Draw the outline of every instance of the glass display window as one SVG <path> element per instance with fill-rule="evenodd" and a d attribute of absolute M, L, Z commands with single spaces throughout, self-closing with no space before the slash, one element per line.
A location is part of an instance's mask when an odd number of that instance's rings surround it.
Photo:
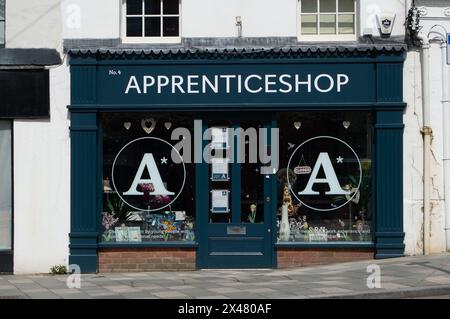
<path fill-rule="evenodd" d="M 193 131 L 193 118 L 185 113 L 179 115 L 136 113 L 107 113 L 102 115 L 103 171 L 102 238 L 102 242 L 117 243 L 130 243 L 173 241 L 195 241 L 195 165 L 183 157 L 190 154 L 190 149 L 178 149 L 174 146 L 190 136 Z"/>
<path fill-rule="evenodd" d="M 280 113 L 278 119 L 280 131 L 280 168 L 277 174 L 278 196 L 277 214 L 278 226 L 278 241 L 283 242 L 372 242 L 372 166 L 373 118 L 371 113 L 363 112 L 304 112 L 302 113 Z"/>

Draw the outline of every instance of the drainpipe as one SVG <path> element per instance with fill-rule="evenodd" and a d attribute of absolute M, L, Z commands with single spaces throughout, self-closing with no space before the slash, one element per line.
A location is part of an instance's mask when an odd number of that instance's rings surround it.
<path fill-rule="evenodd" d="M 430 90 L 429 69 L 430 59 L 429 54 L 430 44 L 427 36 L 425 37 L 419 33 L 418 38 L 422 44 L 421 60 L 422 72 L 422 94 L 423 116 L 423 125 L 422 129 L 423 141 L 423 254 L 428 255 L 430 251 L 430 220 L 431 204 L 430 200 L 431 190 L 431 177 L 430 168 L 431 146 L 432 131 L 430 119 Z"/>
<path fill-rule="evenodd" d="M 446 246 L 446 250 L 450 252 L 450 100 L 448 75 L 447 56 L 447 44 L 445 40 L 441 42 L 442 83 L 442 96 L 443 118 L 443 132 L 444 136 L 443 141 L 444 147 L 443 151 L 444 181 L 445 214 L 445 226 Z"/>

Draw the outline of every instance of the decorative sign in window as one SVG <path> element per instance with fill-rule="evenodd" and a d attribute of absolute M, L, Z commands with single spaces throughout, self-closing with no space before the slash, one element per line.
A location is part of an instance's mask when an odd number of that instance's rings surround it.
<path fill-rule="evenodd" d="M 182 156 L 172 144 L 175 144 L 171 138 L 173 131 L 180 127 L 186 130 L 192 130 L 193 120 L 187 116 L 174 116 L 170 119 L 159 116 L 144 114 L 105 114 L 102 119 L 103 129 L 103 172 L 104 176 L 103 187 L 103 215 L 102 222 L 103 228 L 102 241 L 106 242 L 129 243 L 134 243 L 154 241 L 195 241 L 194 225 L 195 217 L 195 164 L 185 163 Z"/>
<path fill-rule="evenodd" d="M 129 206 L 136 210 L 141 211 L 153 212 L 166 208 L 170 208 L 171 204 L 176 201 L 184 186 L 186 175 L 186 169 L 181 156 L 175 148 L 168 142 L 156 137 L 143 137 L 132 141 L 125 145 L 119 152 L 115 158 L 112 167 L 112 186 L 118 196 Z M 177 179 L 172 177 L 177 175 Z"/>
<path fill-rule="evenodd" d="M 359 192 L 359 187 L 361 183 L 362 173 L 361 163 L 356 153 L 351 146 L 339 138 L 328 136 L 318 136 L 310 139 L 300 144 L 291 155 L 288 164 L 288 169 L 294 171 L 294 175 L 286 173 L 286 178 L 291 192 L 298 201 L 303 205 L 313 210 L 320 211 L 332 211 L 340 208 L 348 204 Z M 304 162 L 305 153 L 308 153 L 309 158 L 315 159 L 312 172 L 308 166 L 298 166 L 294 164 Z"/>
<path fill-rule="evenodd" d="M 280 169 L 277 174 L 279 198 L 278 205 L 278 241 L 303 242 L 332 242 L 351 241 L 368 242 L 372 241 L 371 229 L 372 213 L 372 180 L 371 176 L 372 166 L 372 114 L 361 112 L 315 112 L 311 113 L 285 113 L 279 115 L 280 139 Z"/>

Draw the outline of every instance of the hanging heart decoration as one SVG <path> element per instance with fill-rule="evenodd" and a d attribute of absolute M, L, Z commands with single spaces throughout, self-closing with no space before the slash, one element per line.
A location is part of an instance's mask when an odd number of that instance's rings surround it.
<path fill-rule="evenodd" d="M 129 130 L 131 127 L 131 122 L 124 122 L 123 125 L 126 130 Z"/>
<path fill-rule="evenodd" d="M 144 131 L 148 134 L 152 134 L 151 133 L 154 129 L 156 125 L 156 123 L 155 119 L 151 118 L 141 119 L 141 126 Z"/>
<path fill-rule="evenodd" d="M 297 130 L 300 129 L 302 123 L 299 121 L 297 121 L 293 123 L 296 130 L 297 128 Z"/>
<path fill-rule="evenodd" d="M 170 130 L 171 126 L 172 128 L 172 123 L 170 122 L 165 122 L 164 125 L 167 130 Z"/>
<path fill-rule="evenodd" d="M 343 121 L 342 124 L 345 129 L 348 129 L 351 124 L 351 122 L 349 121 Z"/>

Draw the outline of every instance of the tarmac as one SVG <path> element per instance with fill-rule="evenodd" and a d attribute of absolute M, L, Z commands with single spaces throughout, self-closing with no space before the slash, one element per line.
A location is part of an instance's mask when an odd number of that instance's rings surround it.
<path fill-rule="evenodd" d="M 79 276 L 39 274 L 31 275 L 0 275 L 0 299 L 159 299 L 299 299 L 322 298 L 396 298 L 450 298 L 450 253 L 436 255 L 408 257 L 380 260 L 374 260 L 319 266 L 288 269 L 208 270 L 173 272 L 117 273 L 84 274 Z"/>

